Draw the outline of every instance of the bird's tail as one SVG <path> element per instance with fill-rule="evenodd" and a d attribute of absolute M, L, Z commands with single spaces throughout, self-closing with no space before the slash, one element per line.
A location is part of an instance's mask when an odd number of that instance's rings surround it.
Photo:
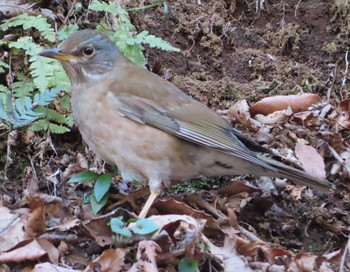
<path fill-rule="evenodd" d="M 335 189 L 335 185 L 327 181 L 328 180 L 318 178 L 310 175 L 303 171 L 291 167 L 273 159 L 260 155 L 258 155 L 259 158 L 271 166 L 276 169 L 276 170 L 280 175 L 280 177 L 286 178 L 297 184 L 310 187 L 317 190 L 324 192 L 330 192 Z M 275 173 L 273 176 L 277 176 Z"/>

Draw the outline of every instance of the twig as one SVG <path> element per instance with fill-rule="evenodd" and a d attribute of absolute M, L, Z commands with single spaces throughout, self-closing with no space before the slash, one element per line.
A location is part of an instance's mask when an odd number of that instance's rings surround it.
<path fill-rule="evenodd" d="M 339 272 L 344 272 L 345 270 L 344 271 L 344 266 L 345 260 L 347 255 L 350 254 L 350 236 L 349 236 L 347 244 L 344 250 L 344 252 L 341 258 L 340 266 L 339 268 Z"/>
<path fill-rule="evenodd" d="M 350 165 L 349 167 L 346 163 L 335 150 L 332 146 L 328 144 L 328 147 L 335 159 L 343 166 L 345 171 L 350 175 Z"/>
<path fill-rule="evenodd" d="M 348 58 L 348 51 L 346 51 L 345 54 L 345 65 L 346 63 L 344 74 L 344 78 L 343 76 L 340 92 L 341 98 L 343 101 L 342 91 L 345 85 L 347 80 L 348 70 L 349 63 Z"/>
<path fill-rule="evenodd" d="M 249 231 L 241 226 L 238 226 L 238 230 L 248 238 L 252 241 L 255 241 L 260 242 L 264 244 L 266 244 L 266 242 L 265 242 L 259 238 L 253 233 Z"/>
<path fill-rule="evenodd" d="M 297 17 L 297 12 L 299 9 L 300 3 L 301 5 L 302 0 L 299 0 L 299 1 L 296 5 L 295 7 L 294 16 Z"/>
<path fill-rule="evenodd" d="M 70 7 L 70 8 L 63 22 L 62 23 L 61 29 L 66 24 L 69 18 L 69 17 L 72 13 L 75 6 L 77 0 L 74 0 Z"/>
<path fill-rule="evenodd" d="M 327 93 L 327 102 L 331 101 L 330 100 L 330 96 L 331 96 L 332 89 L 334 85 L 335 80 L 337 71 L 337 65 L 336 63 L 332 72 L 332 76 L 333 78 L 331 84 L 332 85 L 328 88 Z"/>

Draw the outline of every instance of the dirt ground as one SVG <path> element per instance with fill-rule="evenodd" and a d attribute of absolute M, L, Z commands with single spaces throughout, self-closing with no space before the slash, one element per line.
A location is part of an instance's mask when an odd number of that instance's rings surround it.
<path fill-rule="evenodd" d="M 223 114 L 233 125 L 251 138 L 259 141 L 257 129 L 247 127 L 228 115 L 226 111 L 239 100 L 244 99 L 250 104 L 272 96 L 289 94 L 316 93 L 336 108 L 343 99 L 349 98 L 349 84 L 342 81 L 347 77 L 345 55 L 350 45 L 348 24 L 350 7 L 339 0 L 314 1 L 310 0 L 258 0 L 254 1 L 236 0 L 217 0 L 213 1 L 178 0 L 167 1 L 168 11 L 164 13 L 164 6 L 130 12 L 131 19 L 138 31 L 146 30 L 181 49 L 181 53 L 164 52 L 146 47 L 145 53 L 150 69 L 169 80 L 178 87 L 209 107 Z M 249 230 L 262 240 L 277 248 L 281 248 L 295 253 L 302 252 L 319 255 L 344 249 L 350 232 L 350 189 L 348 177 L 331 172 L 336 158 L 324 151 L 323 156 L 329 181 L 337 185 L 337 191 L 329 195 L 306 189 L 298 196 L 294 187 L 286 186 L 266 195 L 260 192 L 253 194 L 236 210 L 237 224 Z M 82 215 L 79 206 L 84 195 L 92 189 L 92 185 L 80 185 L 73 189 L 66 184 L 70 174 L 85 168 L 101 169 L 105 166 L 84 145 L 77 129 L 73 128 L 71 132 L 63 135 L 34 134 L 31 144 L 27 144 L 24 131 L 18 131 L 17 144 L 10 149 L 13 162 L 7 170 L 7 179 L 3 178 L 4 171 L 0 172 L 3 181 L 0 188 L 3 204 L 13 210 L 25 205 L 24 192 L 31 186 L 37 186 L 37 191 L 58 196 L 67 201 L 67 209 L 71 212 Z M 231 177 L 219 177 L 192 182 L 188 181 L 173 188 L 164 190 L 159 199 L 165 200 L 174 198 L 198 210 L 206 211 L 191 198 L 194 192 L 209 203 L 213 203 L 219 189 L 230 182 Z M 262 144 L 279 151 L 287 149 L 294 150 L 297 138 L 302 139 L 317 149 L 323 140 L 318 126 L 303 126 L 293 121 L 272 126 L 270 135 L 273 139 Z M 101 252 L 101 248 L 90 244 L 86 254 L 80 254 L 81 245 L 70 245 L 70 253 L 66 257 L 66 263 L 77 269 L 83 269 L 93 257 Z M 350 130 L 342 130 L 338 135 L 341 140 L 341 151 L 348 149 Z M 137 209 L 127 202 L 120 205 L 136 213 L 146 198 L 137 199 Z M 1 167 L 5 167 L 6 144 L 5 140 L 1 145 Z M 256 179 L 249 176 L 234 178 L 241 181 L 249 181 L 258 187 Z M 212 241 L 217 245 L 223 245 L 222 235 L 212 235 Z M 58 1 L 66 13 L 70 9 L 71 1 Z M 212 269 L 202 263 L 199 271 L 224 271 Z M 82 17 L 79 23 L 81 28 L 88 27 Z M 57 4 L 52 1 L 44 7 L 51 9 Z M 115 194 L 119 193 L 116 183 L 110 191 Z M 128 6 L 134 6 L 133 1 L 123 1 Z M 59 178 L 54 174 L 58 169 L 61 173 Z M 153 1 L 143 1 L 145 5 Z M 84 9 L 88 3 L 83 3 Z M 32 166 L 36 172 L 34 176 Z"/>

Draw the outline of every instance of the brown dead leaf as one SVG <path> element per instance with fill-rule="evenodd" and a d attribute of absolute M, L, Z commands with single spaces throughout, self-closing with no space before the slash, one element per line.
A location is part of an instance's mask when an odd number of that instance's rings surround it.
<path fill-rule="evenodd" d="M 305 171 L 306 172 L 313 176 L 317 177 L 321 179 L 325 179 L 326 178 L 326 174 L 324 161 L 323 159 L 316 150 L 316 149 L 311 146 L 306 145 L 297 143 L 295 149 L 295 151 L 296 155 L 302 164 Z"/>
<path fill-rule="evenodd" d="M 139 242 L 138 246 L 137 255 L 137 271 L 140 271 L 158 272 L 157 264 L 156 261 L 156 257 L 159 252 L 161 252 L 161 249 L 158 244 L 153 241 L 148 240 L 144 240 L 144 241 Z"/>
<path fill-rule="evenodd" d="M 325 272 L 330 272 L 334 271 L 330 269 L 326 263 L 326 261 L 323 257 L 319 257 L 315 255 L 309 255 L 302 253 L 298 253 L 290 264 L 288 271 L 295 272 L 301 272 L 299 271 L 308 272 L 320 271 Z"/>
<path fill-rule="evenodd" d="M 31 270 L 31 272 L 81 272 L 81 270 L 77 270 L 70 268 L 66 268 L 58 266 L 48 262 L 44 262 L 46 263 L 42 263 L 35 265 L 34 269 Z"/>
<path fill-rule="evenodd" d="M 0 239 L 0 252 L 6 251 L 13 247 L 25 239 L 24 225 L 25 223 L 24 218 L 29 211 L 30 210 L 22 210 L 22 214 L 17 212 L 11 212 L 8 208 L 4 207 L 0 207 L 0 234 L 1 232 Z"/>
<path fill-rule="evenodd" d="M 159 226 L 158 231 L 154 235 L 154 237 L 161 235 L 163 231 L 166 231 L 170 239 L 171 239 L 178 249 L 182 249 L 185 255 L 189 257 L 193 257 L 193 255 L 196 251 L 196 248 L 205 225 L 206 221 L 202 219 L 196 219 L 190 216 L 184 215 L 178 215 L 174 214 L 172 215 L 152 216 L 148 218 Z"/>
<path fill-rule="evenodd" d="M 283 110 L 279 111 L 276 111 L 266 116 L 262 114 L 256 114 L 254 118 L 261 123 L 266 125 L 270 125 L 281 124 L 287 122 L 290 116 L 291 115 L 289 110 Z"/>
<path fill-rule="evenodd" d="M 97 271 L 104 272 L 113 271 L 117 272 L 122 271 L 126 271 L 124 267 L 123 269 L 126 254 L 129 250 L 125 248 L 118 248 L 116 249 L 108 249 L 103 252 L 100 256 L 93 261 L 89 263 L 89 264 L 84 271 L 85 272 L 92 272 Z"/>
<path fill-rule="evenodd" d="M 338 109 L 340 113 L 338 118 L 337 121 L 337 129 L 340 130 L 346 129 L 350 129 L 350 99 L 348 99 L 340 102 L 339 107 Z"/>
<path fill-rule="evenodd" d="M 256 192 L 260 192 L 261 190 L 252 186 L 247 185 L 241 181 L 236 181 L 232 182 L 218 190 L 218 193 L 221 195 L 231 196 L 239 194 L 243 192 L 245 192 L 249 194 Z"/>
<path fill-rule="evenodd" d="M 224 243 L 224 247 L 219 247 L 213 244 L 208 238 L 203 235 L 202 234 L 202 239 L 204 243 L 205 243 L 207 247 L 209 252 L 214 255 L 222 261 L 222 264 L 224 268 L 224 271 L 229 272 L 239 271 L 242 272 L 252 272 L 252 270 L 246 263 L 239 255 L 236 251 L 235 249 L 236 247 L 236 243 L 226 237 Z"/>
<path fill-rule="evenodd" d="M 30 211 L 27 218 L 25 225 L 25 229 L 26 235 L 27 238 L 31 238 L 40 236 L 41 234 L 45 232 L 45 228 L 46 226 L 45 221 L 44 210 L 44 206 L 43 202 L 39 196 L 37 196 L 27 195 L 27 199 L 29 203 Z"/>
<path fill-rule="evenodd" d="M 55 264 L 58 264 L 59 255 L 59 251 L 58 250 L 52 243 L 47 240 L 39 238 L 36 239 L 36 240 L 41 247 L 43 249 L 44 249 L 47 254 L 50 261 Z"/>
<path fill-rule="evenodd" d="M 246 100 L 241 100 L 237 102 L 234 105 L 229 108 L 228 113 L 239 122 L 245 126 L 250 128 L 251 127 L 257 127 L 261 125 L 255 120 L 251 118 L 249 110 L 249 107 Z"/>
<path fill-rule="evenodd" d="M 308 107 L 315 103 L 323 101 L 319 95 L 315 94 L 306 93 L 301 95 L 292 95 L 267 97 L 256 103 L 250 106 L 250 112 L 254 117 L 256 114 L 260 114 L 267 115 L 277 111 L 285 110 L 291 107 L 293 113 L 301 112 L 302 111 L 307 111 Z"/>
<path fill-rule="evenodd" d="M 177 201 L 173 199 L 168 199 L 166 200 L 159 200 L 154 203 L 153 206 L 161 214 L 172 214 L 189 215 L 197 219 L 204 219 L 207 221 L 206 226 L 205 225 L 206 230 L 215 231 L 220 231 L 220 227 L 217 221 L 211 215 L 207 214 L 202 211 L 196 210 L 186 204 L 182 202 Z"/>
<path fill-rule="evenodd" d="M 322 124 L 323 120 L 323 119 L 316 115 L 315 115 L 310 111 L 301 111 L 303 112 L 295 113 L 293 116 L 292 120 L 296 122 L 298 124 L 304 126 L 309 126 L 307 127 L 314 126 L 319 126 Z"/>
<path fill-rule="evenodd" d="M 35 261 L 46 255 L 47 252 L 40 245 L 35 239 L 28 239 L 28 240 L 21 241 L 23 242 L 17 244 L 16 247 L 9 250 L 1 253 L 0 256 L 0 262 L 5 262 L 3 263 L 12 262 L 13 262 Z"/>
<path fill-rule="evenodd" d="M 279 261 L 283 258 L 278 258 L 280 257 L 287 257 L 285 256 L 291 257 L 295 255 L 290 251 L 284 249 L 271 247 L 265 244 L 266 245 L 260 245 L 259 248 L 264 254 L 267 258 L 268 262 L 272 264 L 276 264 L 280 265 L 285 264 Z"/>

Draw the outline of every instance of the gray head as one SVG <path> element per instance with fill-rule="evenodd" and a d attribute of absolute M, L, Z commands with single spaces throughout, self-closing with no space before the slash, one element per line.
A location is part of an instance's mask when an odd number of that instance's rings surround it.
<path fill-rule="evenodd" d="M 48 49 L 41 52 L 40 55 L 46 57 L 52 58 L 60 60 L 73 85 L 83 84 L 104 79 L 113 68 L 114 63 L 120 55 L 120 53 L 116 46 L 105 36 L 95 30 L 87 29 L 85 30 L 81 30 L 74 33 L 65 40 L 59 49 Z"/>

